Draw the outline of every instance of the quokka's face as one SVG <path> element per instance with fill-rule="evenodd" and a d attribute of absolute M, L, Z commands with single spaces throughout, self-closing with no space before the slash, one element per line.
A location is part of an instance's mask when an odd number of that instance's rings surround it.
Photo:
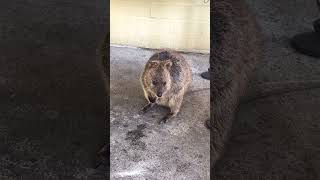
<path fill-rule="evenodd" d="M 166 61 L 154 61 L 148 62 L 147 67 L 149 69 L 148 72 L 149 74 L 146 76 L 148 77 L 147 82 L 149 86 L 151 91 L 153 92 L 155 96 L 160 97 L 164 96 L 170 89 L 171 87 L 171 82 L 170 69 L 172 65 L 172 62 L 168 60 Z"/>

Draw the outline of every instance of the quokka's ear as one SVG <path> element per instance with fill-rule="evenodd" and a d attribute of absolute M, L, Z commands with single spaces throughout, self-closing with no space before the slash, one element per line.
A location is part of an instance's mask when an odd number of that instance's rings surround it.
<path fill-rule="evenodd" d="M 168 69 L 170 69 L 172 65 L 172 61 L 169 60 L 165 62 L 165 67 Z"/>
<path fill-rule="evenodd" d="M 149 67 L 152 68 L 158 67 L 159 63 L 158 61 L 150 61 L 148 64 Z"/>

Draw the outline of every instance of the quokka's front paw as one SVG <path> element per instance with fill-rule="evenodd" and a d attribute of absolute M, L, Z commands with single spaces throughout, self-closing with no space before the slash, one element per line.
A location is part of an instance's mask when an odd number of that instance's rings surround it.
<path fill-rule="evenodd" d="M 148 98 L 150 102 L 151 103 L 155 103 L 157 99 L 157 98 L 150 96 L 148 96 Z"/>
<path fill-rule="evenodd" d="M 140 109 L 138 113 L 138 114 L 142 115 L 146 113 L 147 112 L 145 108 L 146 107 L 144 107 Z"/>
<path fill-rule="evenodd" d="M 148 104 L 142 108 L 139 112 L 139 114 L 145 114 L 149 109 L 150 111 L 150 107 L 151 108 L 155 105 L 152 103 L 150 103 Z"/>

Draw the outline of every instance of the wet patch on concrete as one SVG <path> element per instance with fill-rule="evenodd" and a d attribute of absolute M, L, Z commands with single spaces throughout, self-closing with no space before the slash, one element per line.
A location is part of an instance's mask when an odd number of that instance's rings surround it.
<path fill-rule="evenodd" d="M 142 141 L 141 140 L 142 137 L 146 137 L 146 136 L 143 131 L 146 127 L 146 125 L 144 124 L 139 124 L 141 125 L 137 125 L 137 129 L 130 131 L 126 134 L 126 136 L 125 140 L 130 141 L 130 145 L 135 149 L 145 150 L 146 148 L 146 144 Z"/>
<path fill-rule="evenodd" d="M 176 171 L 182 173 L 180 172 L 184 172 L 190 167 L 191 163 L 185 163 L 178 165 Z"/>
<path fill-rule="evenodd" d="M 134 49 L 122 47 L 111 47 L 110 76 L 110 119 L 111 117 L 110 125 L 111 179 L 209 179 L 209 158 L 204 157 L 209 157 L 209 131 L 203 126 L 204 122 L 209 116 L 209 91 L 204 91 L 197 93 L 191 93 L 186 96 L 180 112 L 177 116 L 165 124 L 160 125 L 156 122 L 168 113 L 168 109 L 160 106 L 156 106 L 147 113 L 142 115 L 138 113 L 146 103 L 140 81 L 140 75 L 147 60 L 153 53 L 153 50 Z M 193 76 L 193 81 L 190 87 L 190 91 L 209 87 L 209 81 L 205 80 L 200 77 L 200 72 L 207 71 L 209 64 L 209 55 L 187 54 L 182 54 L 192 66 Z M 202 158 L 194 157 L 198 153 Z"/>

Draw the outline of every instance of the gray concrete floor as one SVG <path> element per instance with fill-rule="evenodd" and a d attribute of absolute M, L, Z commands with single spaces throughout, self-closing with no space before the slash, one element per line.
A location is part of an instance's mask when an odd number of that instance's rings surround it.
<path fill-rule="evenodd" d="M 147 102 L 144 97 L 142 89 L 139 81 L 140 75 L 146 62 L 153 52 L 153 50 L 137 49 L 122 47 L 111 47 L 111 58 L 110 65 L 111 73 L 110 83 L 111 92 L 110 96 L 111 150 L 111 179 L 209 179 L 209 132 L 204 125 L 204 121 L 209 118 L 209 103 L 210 95 L 208 90 L 192 93 L 193 90 L 208 88 L 210 83 L 200 77 L 200 73 L 206 71 L 209 65 L 209 56 L 200 54 L 182 54 L 192 66 L 193 80 L 189 92 L 185 97 L 181 111 L 176 118 L 161 126 L 156 122 L 169 111 L 166 108 L 156 107 L 148 113 L 144 115 L 139 115 L 138 112 Z"/>
<path fill-rule="evenodd" d="M 81 0 L 72 2 L 68 0 L 47 1 L 39 0 L 28 1 L 18 0 L 0 1 L 0 134 L 0 179 L 106 179 L 105 173 L 88 167 L 93 155 L 99 148 L 104 137 L 105 90 L 94 60 L 98 40 L 104 32 L 106 1 L 95 0 L 87 1 Z M 137 178 L 145 177 L 151 179 L 159 178 L 171 175 L 200 179 L 207 174 L 208 157 L 205 153 L 208 140 L 207 130 L 203 130 L 203 120 L 209 116 L 207 98 L 199 99 L 209 94 L 191 94 L 186 99 L 180 115 L 173 121 L 161 128 L 154 122 L 167 111 L 159 108 L 143 117 L 134 114 L 145 102 L 136 75 L 151 52 L 143 50 L 144 56 L 133 56 L 136 61 L 129 61 L 125 56 L 134 54 L 130 49 L 117 56 L 126 60 L 122 67 L 119 63 L 118 69 L 132 75 L 130 80 L 128 76 L 111 78 L 124 80 L 124 84 L 115 84 L 111 87 L 120 91 L 112 100 L 112 132 L 117 127 L 117 134 L 112 133 L 112 143 L 118 159 L 112 159 L 112 163 L 119 162 L 112 168 L 113 178 L 128 175 Z M 217 179 L 320 179 L 319 139 L 320 135 L 320 99 L 319 90 L 316 89 L 304 92 L 295 92 L 269 98 L 241 106 L 224 158 L 217 165 Z M 320 16 L 314 1 L 301 0 L 248 0 L 267 36 L 266 58 L 257 75 L 258 79 L 266 81 L 320 79 L 320 60 L 296 53 L 289 45 L 288 39 L 297 33 L 312 30 L 311 22 Z M 192 60 L 196 79 L 206 67 L 205 62 L 198 64 Z M 184 55 L 196 59 L 202 59 L 195 55 Z M 157 138 L 162 141 L 155 142 L 152 138 Z M 128 103 L 132 95 L 134 102 Z M 191 89 L 199 86 L 195 84 Z M 142 166 L 136 168 L 134 164 Z M 130 62 L 132 66 L 125 65 Z"/>
<path fill-rule="evenodd" d="M 94 161 L 97 152 L 104 143 L 106 131 L 105 126 L 105 87 L 98 71 L 96 63 L 96 48 L 100 45 L 105 32 L 105 21 L 107 9 L 107 1 L 93 0 L 81 0 L 77 1 L 61 0 L 50 1 L 34 0 L 30 1 L 20 0 L 0 1 L 0 179 L 19 179 L 23 180 L 32 179 L 36 180 L 41 179 L 106 179 L 106 172 L 93 169 Z"/>

